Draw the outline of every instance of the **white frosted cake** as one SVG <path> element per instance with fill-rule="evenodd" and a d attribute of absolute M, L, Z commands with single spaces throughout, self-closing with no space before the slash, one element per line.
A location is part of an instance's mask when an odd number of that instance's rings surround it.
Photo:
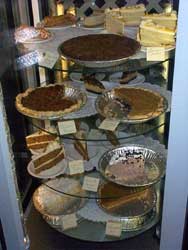
<path fill-rule="evenodd" d="M 147 14 L 140 19 L 145 20 L 152 20 L 155 24 L 166 27 L 167 28 L 174 30 L 176 30 L 177 22 L 177 12 L 175 11 L 170 12 L 172 13 L 167 13 L 151 14 Z"/>
<path fill-rule="evenodd" d="M 165 46 L 163 47 L 174 46 L 175 44 L 175 34 L 176 34 L 174 30 L 160 25 L 155 24 L 152 20 L 145 20 L 147 21 L 142 21 L 140 27 L 138 35 L 138 39 L 140 42 L 142 46 L 151 47 L 158 47 Z"/>

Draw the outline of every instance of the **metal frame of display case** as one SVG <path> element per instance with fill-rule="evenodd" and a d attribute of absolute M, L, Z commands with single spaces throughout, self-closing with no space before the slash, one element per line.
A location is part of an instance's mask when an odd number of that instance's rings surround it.
<path fill-rule="evenodd" d="M 171 117 L 169 140 L 168 155 L 166 179 L 165 188 L 164 205 L 162 223 L 162 228 L 160 250 L 182 250 L 182 245 L 186 211 L 188 188 L 187 154 L 188 142 L 188 133 L 187 129 L 188 125 L 188 109 L 185 108 L 188 106 L 188 90 L 187 86 L 188 72 L 187 56 L 185 51 L 188 51 L 188 31 L 187 20 L 188 0 L 180 0 L 177 39 L 175 66 Z M 17 189 L 16 177 L 14 169 L 14 162 L 12 157 L 11 148 L 10 136 L 4 111 L 2 95 L 0 97 L 0 160 L 1 164 L 0 179 L 0 215 L 5 239 L 8 250 L 22 250 L 29 249 L 27 238 L 24 229 L 20 204 L 19 195 Z"/>

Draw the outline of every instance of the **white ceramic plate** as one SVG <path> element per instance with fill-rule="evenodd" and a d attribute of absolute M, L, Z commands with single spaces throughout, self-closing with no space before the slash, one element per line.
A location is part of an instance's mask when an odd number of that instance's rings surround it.
<path fill-rule="evenodd" d="M 95 31 L 100 30 L 104 30 L 105 29 L 104 25 L 102 25 L 94 27 L 88 27 L 84 26 L 83 21 L 81 21 L 77 23 L 77 27 L 80 28 L 87 30 L 91 30 L 92 32 L 92 30 L 94 31 L 97 30 Z"/>
<path fill-rule="evenodd" d="M 47 39 L 37 39 L 39 40 L 32 39 L 22 42 L 24 44 L 36 44 L 45 43 L 51 41 L 53 38 L 54 40 L 54 35 L 51 31 L 51 36 Z"/>
<path fill-rule="evenodd" d="M 65 173 L 65 172 L 67 168 L 67 160 L 64 159 L 61 161 L 55 166 L 50 169 L 40 172 L 42 173 L 36 174 L 34 170 L 34 165 L 32 160 L 29 164 L 28 163 L 27 169 L 30 175 L 37 178 L 42 179 L 49 179 L 54 178 L 64 173 Z"/>

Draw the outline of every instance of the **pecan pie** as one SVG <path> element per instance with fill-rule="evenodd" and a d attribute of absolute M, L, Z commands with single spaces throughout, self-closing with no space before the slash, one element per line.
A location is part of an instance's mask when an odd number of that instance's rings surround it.
<path fill-rule="evenodd" d="M 64 56 L 71 58 L 75 60 L 92 61 L 102 61 L 117 60 L 121 59 L 126 58 L 135 54 L 140 47 L 140 44 L 136 41 L 132 39 L 127 37 L 114 34 L 91 34 L 93 35 L 88 35 L 76 37 L 68 40 L 64 42 L 60 48 L 61 51 Z"/>
<path fill-rule="evenodd" d="M 38 118 L 43 118 L 58 117 L 71 112 L 78 110 L 81 106 L 82 100 L 78 99 L 74 99 L 69 96 L 65 96 L 65 86 L 63 85 L 56 84 L 54 85 L 50 85 L 43 87 L 39 87 L 34 89 L 30 88 L 26 90 L 26 92 L 19 94 L 16 98 L 16 106 L 18 110 L 19 111 L 24 114 L 31 117 Z"/>

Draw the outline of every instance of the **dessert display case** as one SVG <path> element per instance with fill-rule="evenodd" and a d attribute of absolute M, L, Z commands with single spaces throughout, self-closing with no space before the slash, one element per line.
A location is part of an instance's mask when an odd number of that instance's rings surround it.
<path fill-rule="evenodd" d="M 138 38 L 139 28 L 124 24 L 125 28 L 124 34 L 111 34 L 106 26 L 91 28 L 93 19 L 84 21 L 88 23 L 85 27 L 83 20 L 71 14 L 65 16 L 40 18 L 36 23 L 39 28 L 24 26 L 17 28 L 14 34 L 16 41 L 16 56 L 11 64 L 17 86 L 14 96 L 14 113 L 21 119 L 24 129 L 22 133 L 27 162 L 24 167 L 28 179 L 32 184 L 27 187 L 29 191 L 24 195 L 28 197 L 27 213 L 23 214 L 22 209 L 17 209 L 17 218 L 27 222 L 19 225 L 22 230 L 26 227 L 29 233 L 22 231 L 26 245 L 21 248 L 26 249 L 31 239 L 31 248 L 36 245 L 32 243 L 34 238 L 30 233 L 31 213 L 36 213 L 40 221 L 48 231 L 53 230 L 56 240 L 62 243 L 62 237 L 67 237 L 67 242 L 72 239 L 86 241 L 92 244 L 100 243 L 109 244 L 121 241 L 126 244 L 127 240 L 136 240 L 141 234 L 145 235 L 149 232 L 151 238 L 155 241 L 157 250 L 160 246 L 161 224 L 166 170 L 169 129 L 171 107 L 173 67 L 175 55 L 175 45 L 158 47 L 157 40 L 153 49 L 141 46 Z M 6 84 L 1 84 L 1 99 L 7 100 Z M 9 126 L 10 121 L 9 111 L 6 106 L 1 110 L 5 120 L 7 114 Z M 50 248 L 46 242 L 46 249 L 55 249 L 58 243 L 51 242 Z M 102 13 L 95 14 L 100 22 L 106 14 Z M 15 131 L 11 131 L 12 135 L 10 146 L 14 143 Z M 123 11 L 124 15 L 132 11 L 132 7 Z M 2 83 L 6 82 L 5 72 L 2 76 Z M 15 148 L 9 150 L 15 158 Z M 138 16 L 136 22 L 140 23 L 142 17 Z M 173 13 L 173 22 L 178 17 Z M 167 31 L 160 27 L 159 32 Z M 174 38 L 174 30 L 170 34 Z M 152 16 L 154 20 L 158 14 Z M 21 80 L 19 85 L 17 78 Z M 6 122 L 1 126 L 7 126 Z M 35 20 L 35 13 L 32 13 Z"/>

